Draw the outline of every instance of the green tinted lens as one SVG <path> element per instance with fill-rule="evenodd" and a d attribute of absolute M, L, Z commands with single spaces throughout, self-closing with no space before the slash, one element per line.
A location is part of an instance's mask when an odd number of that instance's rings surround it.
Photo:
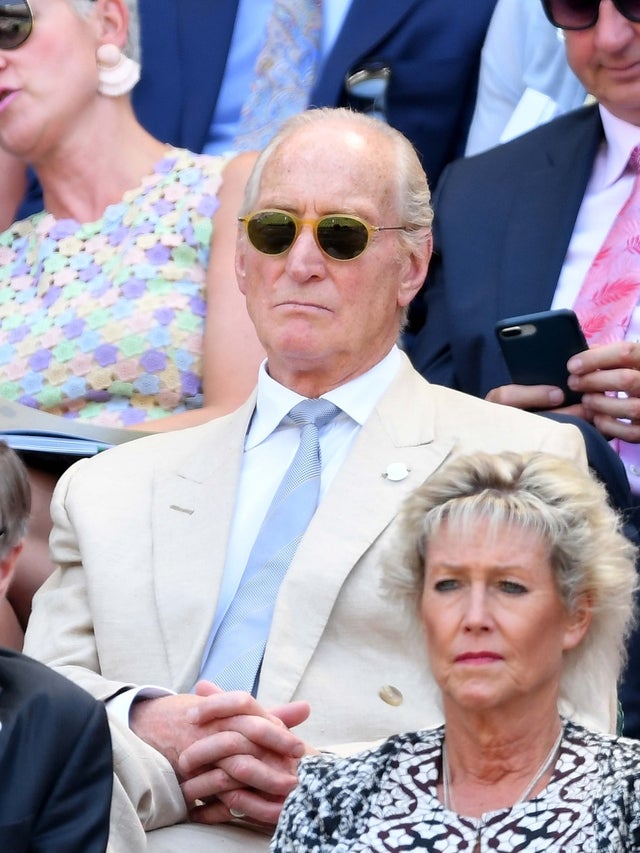
<path fill-rule="evenodd" d="M 247 232 L 252 245 L 259 251 L 265 254 L 272 255 L 282 254 L 290 248 L 296 238 L 296 224 L 292 217 L 285 213 L 274 211 L 268 211 L 252 216 L 247 223 Z"/>
<path fill-rule="evenodd" d="M 8 2 L 0 3 L 0 49 L 5 50 L 15 49 L 24 43 L 32 31 L 33 21 L 30 8 L 26 0 L 20 2 Z"/>
<path fill-rule="evenodd" d="M 350 260 L 360 255 L 367 246 L 369 238 L 368 230 L 363 222 L 348 216 L 332 215 L 320 219 L 317 226 L 317 241 L 323 251 L 332 258 L 339 260 Z"/>

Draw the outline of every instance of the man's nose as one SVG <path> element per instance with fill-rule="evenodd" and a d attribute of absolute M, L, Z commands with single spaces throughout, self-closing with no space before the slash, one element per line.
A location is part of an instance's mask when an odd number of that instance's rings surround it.
<path fill-rule="evenodd" d="M 601 0 L 599 7 L 598 19 L 595 25 L 594 34 L 594 43 L 596 47 L 609 51 L 617 50 L 633 38 L 640 38 L 640 34 L 634 30 L 634 24 L 620 13 L 611 0 Z"/>
<path fill-rule="evenodd" d="M 296 239 L 288 252 L 286 268 L 291 278 L 298 281 L 305 281 L 311 278 L 323 276 L 325 272 L 326 258 L 314 239 L 313 226 L 304 223 Z"/>

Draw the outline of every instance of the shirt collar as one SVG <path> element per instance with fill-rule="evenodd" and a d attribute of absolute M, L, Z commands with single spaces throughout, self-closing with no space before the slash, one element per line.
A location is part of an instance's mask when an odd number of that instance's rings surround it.
<path fill-rule="evenodd" d="M 343 412 L 336 419 L 349 417 L 360 426 L 365 423 L 380 398 L 395 377 L 401 365 L 401 355 L 398 347 L 394 345 L 389 353 L 369 371 L 320 396 L 338 406 Z M 245 450 L 251 449 L 266 439 L 279 425 L 291 409 L 305 398 L 274 380 L 267 372 L 265 360 L 260 367 L 258 378 L 256 406 L 246 437 Z"/>
<path fill-rule="evenodd" d="M 604 107 L 599 105 L 600 113 L 607 142 L 604 154 L 604 160 L 601 178 L 603 187 L 609 186 L 615 183 L 625 171 L 632 151 L 636 145 L 640 144 L 640 127 L 629 123 L 615 116 Z"/>

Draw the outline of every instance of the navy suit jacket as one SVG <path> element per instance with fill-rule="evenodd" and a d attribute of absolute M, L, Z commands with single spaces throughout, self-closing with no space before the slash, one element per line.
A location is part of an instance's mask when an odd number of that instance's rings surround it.
<path fill-rule="evenodd" d="M 434 197 L 434 255 L 423 294 L 424 324 L 410 346 L 412 363 L 430 381 L 482 397 L 491 389 L 511 381 L 494 332 L 496 320 L 550 308 L 579 209 L 604 132 L 596 105 L 573 111 L 515 140 L 478 155 L 453 163 L 445 170 Z M 616 507 L 627 510 L 626 534 L 638 544 L 640 512 L 627 509 L 631 500 L 623 467 L 598 432 L 588 424 L 580 423 L 590 464 L 605 483 Z M 629 643 L 629 664 L 620 695 L 625 714 L 625 734 L 640 739 L 640 630 L 636 629 Z"/>
<path fill-rule="evenodd" d="M 444 165 L 462 153 L 475 99 L 480 50 L 496 0 L 474 0 L 465 4 L 464 13 L 452 13 L 450 0 L 354 0 L 310 99 L 313 106 L 346 106 L 345 74 L 375 60 L 385 60 L 392 70 L 387 99 L 388 122 L 408 136 L 419 151 L 431 183 L 435 183 Z M 205 142 L 222 80 L 238 4 L 237 0 L 227 0 L 214 4 L 209 0 L 139 0 L 143 56 L 142 79 L 134 91 L 134 104 L 141 122 L 159 139 L 200 152 Z"/>
<path fill-rule="evenodd" d="M 0 799 L 0 850 L 12 853 L 103 853 L 107 845 L 113 776 L 111 742 L 104 706 L 79 687 L 42 664 L 15 652 L 0 648 L 0 776 L 2 792 Z"/>
<path fill-rule="evenodd" d="M 424 323 L 411 346 L 411 359 L 418 370 L 430 380 L 483 397 L 491 389 L 511 381 L 494 332 L 494 323 L 501 318 L 549 309 L 603 131 L 597 106 L 576 110 L 513 141 L 479 155 L 453 163 L 443 175 L 434 198 L 434 255 L 423 293 Z"/>

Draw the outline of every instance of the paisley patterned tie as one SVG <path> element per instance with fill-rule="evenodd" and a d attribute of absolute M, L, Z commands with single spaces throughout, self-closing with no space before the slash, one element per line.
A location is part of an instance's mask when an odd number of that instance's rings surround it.
<path fill-rule="evenodd" d="M 307 107 L 316 76 L 319 58 L 322 27 L 321 0 L 275 0 L 268 23 L 265 43 L 256 61 L 254 80 L 248 97 L 242 109 L 237 134 L 233 146 L 235 150 L 258 150 L 265 145 L 288 117 L 301 111 Z"/>

